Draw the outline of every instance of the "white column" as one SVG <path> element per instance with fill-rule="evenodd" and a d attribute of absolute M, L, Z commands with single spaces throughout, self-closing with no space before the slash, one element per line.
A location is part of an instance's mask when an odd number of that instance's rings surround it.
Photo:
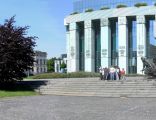
<path fill-rule="evenodd" d="M 92 22 L 91 20 L 89 21 L 85 21 L 85 71 L 88 72 L 95 72 L 95 47 L 94 36 L 92 26 Z"/>
<path fill-rule="evenodd" d="M 54 63 L 55 68 L 55 72 L 57 72 L 57 60 L 55 60 Z"/>
<path fill-rule="evenodd" d="M 142 74 L 142 71 L 141 71 L 143 68 L 143 64 L 141 60 L 141 57 L 146 57 L 146 31 L 145 20 L 145 16 L 137 16 L 137 74 Z"/>
<path fill-rule="evenodd" d="M 119 47 L 118 45 L 119 49 L 119 66 L 121 69 L 124 68 L 127 74 L 128 70 L 128 41 L 127 26 L 127 18 L 125 17 L 119 17 L 118 20 L 118 35 Z"/>
<path fill-rule="evenodd" d="M 104 67 L 109 67 L 111 64 L 111 46 L 110 31 L 109 22 L 108 18 L 104 18 L 102 19 L 101 20 L 101 65 L 104 69 Z"/>
<path fill-rule="evenodd" d="M 70 23 L 70 27 L 69 25 L 70 30 L 68 34 L 67 35 L 67 48 L 68 46 L 67 50 L 68 48 L 67 53 L 68 62 L 67 64 L 68 72 L 78 72 L 79 70 L 79 41 L 78 36 L 77 27 L 76 23 Z"/>
<path fill-rule="evenodd" d="M 154 36 L 156 39 L 156 14 L 155 16 L 154 27 L 153 25 L 154 29 L 153 27 L 154 32 Z"/>
<path fill-rule="evenodd" d="M 67 58 L 67 72 L 71 72 L 71 65 L 70 62 L 71 64 L 70 53 L 70 32 L 68 31 L 66 31 L 66 44 Z M 55 68 L 57 72 L 57 67 L 55 67 Z"/>

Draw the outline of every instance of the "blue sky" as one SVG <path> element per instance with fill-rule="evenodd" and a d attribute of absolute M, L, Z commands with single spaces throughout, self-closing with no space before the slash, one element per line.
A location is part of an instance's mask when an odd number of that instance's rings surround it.
<path fill-rule="evenodd" d="M 65 16 L 69 15 L 73 10 L 73 0 L 1 0 L 0 9 L 0 24 L 3 24 L 4 20 L 16 15 L 15 19 L 17 25 L 22 26 L 28 25 L 31 28 L 28 31 L 29 35 L 36 36 L 40 38 L 36 41 L 38 46 L 34 49 L 44 51 L 48 53 L 48 58 L 56 56 L 57 57 L 61 54 L 66 52 L 66 37 L 65 33 L 64 20 Z"/>

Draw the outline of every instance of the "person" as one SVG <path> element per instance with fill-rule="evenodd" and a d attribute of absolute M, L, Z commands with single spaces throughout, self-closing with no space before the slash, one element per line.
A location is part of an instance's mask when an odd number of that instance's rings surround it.
<path fill-rule="evenodd" d="M 123 67 L 120 73 L 121 74 L 121 78 L 122 80 L 126 80 L 125 75 L 125 71 Z"/>
<path fill-rule="evenodd" d="M 110 73 L 110 80 L 114 80 L 115 76 L 115 71 L 114 67 L 111 67 L 110 70 L 109 75 Z"/>
<path fill-rule="evenodd" d="M 109 69 L 106 67 L 105 66 L 104 73 L 104 79 L 107 80 L 109 79 Z"/>
<path fill-rule="evenodd" d="M 102 67 L 102 65 L 99 69 L 100 77 L 100 79 L 101 81 L 103 76 L 102 75 L 102 69 L 103 71 Z"/>
<path fill-rule="evenodd" d="M 119 79 L 120 81 L 121 78 L 120 69 L 121 68 L 117 67 L 117 71 Z"/>
<path fill-rule="evenodd" d="M 118 69 L 118 68 L 119 67 L 115 66 L 115 74 L 114 72 L 115 76 L 115 80 L 119 80 Z"/>
<path fill-rule="evenodd" d="M 105 71 L 103 67 L 102 72 L 102 80 L 105 80 Z"/>

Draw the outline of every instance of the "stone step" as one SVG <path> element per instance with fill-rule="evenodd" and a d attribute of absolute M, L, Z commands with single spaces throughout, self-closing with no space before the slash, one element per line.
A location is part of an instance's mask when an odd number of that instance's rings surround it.
<path fill-rule="evenodd" d="M 58 86 L 52 87 L 44 86 L 46 87 L 42 87 L 39 89 L 70 89 L 68 88 L 73 89 L 121 89 L 119 88 L 124 89 L 136 89 L 134 88 L 138 89 L 137 88 L 143 89 L 147 89 L 151 88 L 155 89 L 156 87 L 156 86 L 99 86 L 101 87 L 97 86 L 92 87 L 94 86 L 76 86 L 78 87 L 72 86 L 73 87 L 67 86 L 69 87 L 65 86 L 67 87 L 62 86 Z"/>
<path fill-rule="evenodd" d="M 79 92 L 75 93 L 67 92 L 69 93 L 65 92 L 56 92 L 50 93 L 46 92 L 41 94 L 48 95 L 60 95 L 75 96 L 91 96 L 106 97 L 156 97 L 156 93 L 149 93 L 151 94 L 147 93 L 138 93 L 140 94 L 136 93 L 119 93 L 121 94 L 117 93 L 112 93 L 114 94 L 106 93 L 97 94 L 95 93 L 81 93 L 80 92 L 78 93 Z"/>
<path fill-rule="evenodd" d="M 52 85 L 48 85 L 46 86 L 51 87 L 64 86 L 76 86 L 74 87 L 81 86 L 93 86 L 91 87 L 98 86 L 156 86 L 155 84 L 85 84 L 81 83 L 83 84 L 62 84 Z M 33 87 L 33 86 L 32 85 L 32 87 Z"/>
<path fill-rule="evenodd" d="M 68 92 L 72 91 L 70 92 L 74 91 L 73 92 L 77 91 L 86 92 L 84 91 L 90 92 L 94 92 L 92 91 L 97 92 L 126 92 L 124 91 L 133 92 L 137 92 L 135 91 L 140 92 L 138 91 L 143 92 L 147 92 L 145 91 L 150 92 L 156 92 L 156 90 L 150 89 L 143 89 L 145 90 L 141 89 L 131 89 L 123 90 L 125 89 L 115 90 L 110 90 L 112 89 L 108 90 L 90 90 L 92 89 L 85 90 L 79 89 L 75 90 L 69 89 L 61 89 L 63 90 L 57 89 L 50 89 L 46 90 L 38 90 L 41 91 L 51 91 L 49 92 L 58 91 L 70 91 Z"/>

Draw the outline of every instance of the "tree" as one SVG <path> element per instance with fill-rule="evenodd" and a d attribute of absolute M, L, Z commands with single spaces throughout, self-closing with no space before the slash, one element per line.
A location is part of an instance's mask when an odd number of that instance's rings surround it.
<path fill-rule="evenodd" d="M 48 72 L 54 72 L 55 62 L 56 58 L 52 58 L 48 60 L 47 63 Z"/>
<path fill-rule="evenodd" d="M 66 68 L 66 64 L 63 62 L 60 67 L 60 68 L 64 68 L 62 69 Z"/>
<path fill-rule="evenodd" d="M 11 19 L 5 20 L 4 24 L 0 25 L 0 84 L 4 83 L 8 83 L 13 82 L 18 80 L 22 80 L 25 75 L 25 71 L 30 70 L 33 65 L 34 59 L 34 48 L 36 44 L 35 41 L 37 37 L 33 37 L 27 36 L 27 31 L 29 28 L 28 26 L 22 27 L 16 26 L 14 25 L 15 21 L 13 16 Z"/>

